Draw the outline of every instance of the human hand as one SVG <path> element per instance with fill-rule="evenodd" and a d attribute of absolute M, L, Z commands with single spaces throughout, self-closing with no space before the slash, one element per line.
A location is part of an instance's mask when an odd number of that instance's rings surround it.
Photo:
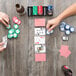
<path fill-rule="evenodd" d="M 9 18 L 8 15 L 2 12 L 0 12 L 0 22 L 1 22 L 6 26 L 8 27 L 9 22 Z"/>
<path fill-rule="evenodd" d="M 1 52 L 6 48 L 3 47 L 4 43 L 2 41 L 0 44 L 0 52 Z"/>
<path fill-rule="evenodd" d="M 53 30 L 56 26 L 58 26 L 61 20 L 58 18 L 53 18 L 55 19 L 48 20 L 48 22 L 46 27 L 48 30 L 49 31 Z"/>

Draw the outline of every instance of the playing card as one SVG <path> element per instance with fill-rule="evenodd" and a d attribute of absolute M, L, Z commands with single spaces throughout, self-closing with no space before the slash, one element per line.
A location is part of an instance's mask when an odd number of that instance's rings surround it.
<path fill-rule="evenodd" d="M 34 43 L 37 44 L 45 44 L 45 36 L 35 36 L 34 39 Z"/>
<path fill-rule="evenodd" d="M 6 48 L 7 46 L 7 36 L 4 36 L 2 39 L 2 40 L 4 43 L 3 47 Z"/>
<path fill-rule="evenodd" d="M 35 35 L 45 35 L 45 28 L 36 28 L 34 29 L 35 31 Z"/>
<path fill-rule="evenodd" d="M 35 54 L 35 61 L 38 62 L 42 61 L 46 61 L 46 54 Z"/>
<path fill-rule="evenodd" d="M 46 49 L 45 45 L 35 45 L 35 53 L 46 53 Z"/>
<path fill-rule="evenodd" d="M 45 26 L 45 19 L 43 18 L 39 19 L 35 19 L 35 26 Z"/>

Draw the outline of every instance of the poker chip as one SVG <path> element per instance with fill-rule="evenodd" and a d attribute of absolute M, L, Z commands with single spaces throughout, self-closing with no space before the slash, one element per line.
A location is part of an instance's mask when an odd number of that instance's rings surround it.
<path fill-rule="evenodd" d="M 18 29 L 19 27 L 19 25 L 18 24 L 14 24 L 14 27 L 13 25 L 14 29 Z"/>
<path fill-rule="evenodd" d="M 10 23 L 7 28 L 6 26 L 6 29 L 10 29 L 11 27 Z"/>
<path fill-rule="evenodd" d="M 71 33 L 75 31 L 75 28 L 74 27 L 70 27 L 70 31 Z"/>
<path fill-rule="evenodd" d="M 18 23 L 18 19 L 17 19 L 13 22 L 17 24 Z"/>
<path fill-rule="evenodd" d="M 17 33 L 14 33 L 13 36 L 15 38 L 19 37 L 18 36 Z"/>
<path fill-rule="evenodd" d="M 46 33 L 48 34 L 48 35 L 53 33 L 54 31 L 55 30 L 51 30 L 49 33 L 48 29 Z"/>
<path fill-rule="evenodd" d="M 11 19 L 13 19 L 13 22 L 18 18 L 15 16 Z"/>
<path fill-rule="evenodd" d="M 16 31 L 14 29 L 10 29 L 8 32 L 10 34 L 12 34 Z"/>
<path fill-rule="evenodd" d="M 64 32 L 65 30 L 64 26 L 60 26 L 60 31 Z"/>
<path fill-rule="evenodd" d="M 7 35 L 8 39 L 9 39 L 13 38 L 13 34 L 9 34 Z"/>
<path fill-rule="evenodd" d="M 20 29 L 17 29 L 16 32 L 18 34 L 20 34 Z"/>
<path fill-rule="evenodd" d="M 19 19 L 17 24 L 20 25 L 21 23 L 21 21 Z"/>
<path fill-rule="evenodd" d="M 68 41 L 69 39 L 69 37 L 67 36 L 63 36 L 62 39 L 64 41 Z"/>
<path fill-rule="evenodd" d="M 70 29 L 70 25 L 65 25 L 65 29 L 68 30 Z"/>
<path fill-rule="evenodd" d="M 66 30 L 65 33 L 66 35 L 70 35 L 70 30 Z"/>

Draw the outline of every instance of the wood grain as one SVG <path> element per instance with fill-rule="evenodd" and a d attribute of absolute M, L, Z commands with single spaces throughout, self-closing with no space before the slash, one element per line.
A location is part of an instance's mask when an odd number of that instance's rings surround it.
<path fill-rule="evenodd" d="M 76 58 L 76 38 L 76 34 L 71 34 L 69 38 L 70 38 L 68 42 L 64 42 L 61 40 L 61 36 L 64 34 L 59 31 L 58 27 L 56 28 L 55 29 L 55 33 L 50 36 L 46 36 L 46 43 L 47 57 L 47 61 L 45 62 L 35 62 L 34 57 L 35 53 L 34 48 L 34 19 L 37 18 L 46 18 L 46 22 L 50 19 L 57 16 L 58 15 L 69 6 L 73 3 L 75 3 L 76 1 L 74 0 L 53 0 L 55 1 L 49 0 L 7 0 L 0 0 L 0 11 L 2 11 L 8 14 L 10 18 L 12 28 L 14 23 L 13 24 L 12 18 L 13 16 L 17 16 L 22 22 L 22 23 L 19 27 L 19 28 L 21 31 L 20 35 L 19 36 L 17 39 L 14 39 L 8 40 L 8 45 L 6 50 L 1 53 L 0 54 L 0 76 L 64 76 L 64 75 L 61 70 L 61 66 L 64 65 L 69 65 L 73 70 L 73 76 L 75 76 L 76 74 L 76 64 L 75 66 L 76 61 L 75 56 Z M 19 16 L 16 11 L 15 6 L 16 3 L 20 3 L 20 4 L 24 5 L 26 12 L 27 10 L 27 6 L 40 5 L 48 5 L 53 4 L 54 6 L 54 16 L 52 17 L 32 17 L 28 18 L 27 14 L 27 12 L 25 16 Z M 71 50 L 72 54 L 66 59 L 66 58 L 60 56 L 59 54 L 59 50 L 62 44 L 67 45 L 68 45 L 70 50 Z M 2 38 L 2 37 L 7 34 L 8 30 L 0 23 L 0 42 Z M 66 22 L 74 26 L 76 25 L 76 16 L 72 17 L 70 17 L 64 20 Z"/>

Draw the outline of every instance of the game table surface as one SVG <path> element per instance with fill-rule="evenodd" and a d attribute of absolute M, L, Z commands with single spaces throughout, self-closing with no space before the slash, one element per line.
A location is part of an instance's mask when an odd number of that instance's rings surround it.
<path fill-rule="evenodd" d="M 45 18 L 47 23 L 47 20 L 52 19 L 52 18 L 57 16 L 58 15 L 69 6 L 73 3 L 75 3 L 76 1 L 76 0 L 0 0 L 0 11 L 2 11 L 8 14 L 10 18 L 12 28 L 14 24 L 12 20 L 13 17 L 16 16 L 22 21 L 21 25 L 19 25 L 20 33 L 18 38 L 16 39 L 8 39 L 8 45 L 6 49 L 1 53 L 0 54 L 0 76 L 64 76 L 63 72 L 61 70 L 61 66 L 63 65 L 67 65 L 71 67 L 73 71 L 73 76 L 75 76 L 76 74 L 76 34 L 71 34 L 69 37 L 69 41 L 63 42 L 61 38 L 62 35 L 63 37 L 63 33 L 59 31 L 59 29 L 57 26 L 55 29 L 54 34 L 47 36 L 46 37 L 46 49 L 47 61 L 45 62 L 35 62 L 35 58 L 34 43 L 34 19 L 37 18 Z M 46 16 L 38 17 L 28 17 L 27 14 L 24 16 L 19 16 L 16 11 L 15 6 L 16 3 L 20 3 L 21 4 L 25 7 L 26 11 L 27 11 L 27 6 L 31 6 L 36 5 L 36 6 L 41 5 L 45 6 L 48 5 L 53 4 L 54 8 L 54 16 L 52 17 L 44 17 Z M 71 52 L 72 52 L 70 56 L 68 58 L 62 57 L 61 57 L 59 53 L 59 48 L 60 50 L 61 45 L 68 45 Z M 1 41 L 3 36 L 7 35 L 8 30 L 0 23 L 0 41 Z M 76 26 L 76 16 L 72 16 L 64 20 L 65 22 L 70 24 L 71 25 Z"/>

